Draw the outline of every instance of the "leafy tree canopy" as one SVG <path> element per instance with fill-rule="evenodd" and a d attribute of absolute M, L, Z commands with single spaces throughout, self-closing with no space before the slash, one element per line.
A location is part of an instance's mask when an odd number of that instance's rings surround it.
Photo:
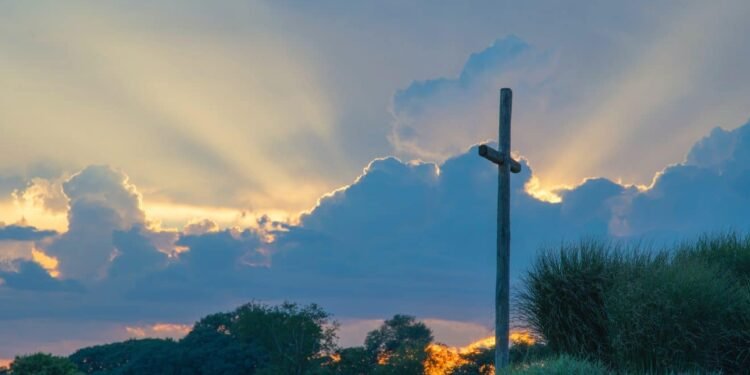
<path fill-rule="evenodd" d="M 255 303 L 246 304 L 236 310 L 236 320 L 232 327 L 234 333 L 242 341 L 256 345 L 268 354 L 269 365 L 259 372 L 263 374 L 307 374 L 317 369 L 336 348 L 335 344 L 337 324 L 331 320 L 330 315 L 317 305 L 313 304 L 303 306 L 286 302 L 280 305 L 271 306 Z"/>
<path fill-rule="evenodd" d="M 38 353 L 24 356 L 17 356 L 11 365 L 8 374 L 15 375 L 76 375 L 81 374 L 75 365 L 68 358 L 54 356 L 50 354 L 42 353 Z"/>
<path fill-rule="evenodd" d="M 376 374 L 420 374 L 424 372 L 424 363 L 428 356 L 427 347 L 433 340 L 432 332 L 425 324 L 416 320 L 413 316 L 403 315 L 395 315 L 392 319 L 386 320 L 380 328 L 367 334 L 365 341 L 365 349 L 369 355 L 371 360 L 378 364 L 374 372 Z"/>

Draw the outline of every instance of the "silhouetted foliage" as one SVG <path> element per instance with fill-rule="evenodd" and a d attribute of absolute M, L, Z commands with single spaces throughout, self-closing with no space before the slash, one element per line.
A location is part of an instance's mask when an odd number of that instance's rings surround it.
<path fill-rule="evenodd" d="M 467 361 L 467 363 L 460 365 L 452 370 L 451 375 L 489 375 L 494 374 L 494 346 L 489 348 L 480 348 L 474 351 L 462 355 L 463 359 Z M 513 358 L 512 351 L 512 346 L 511 349 L 511 358 Z"/>
<path fill-rule="evenodd" d="M 592 241 L 563 246 L 559 251 L 548 251 L 538 258 L 525 280 L 526 288 L 520 299 L 522 313 L 525 319 L 550 347 L 553 352 L 591 359 L 619 371 L 680 372 L 684 371 L 738 373 L 750 368 L 750 238 L 730 233 L 703 237 L 694 242 L 687 242 L 667 251 L 646 253 L 637 249 L 623 249 L 608 243 Z"/>
<path fill-rule="evenodd" d="M 242 306 L 236 310 L 236 320 L 232 328 L 237 337 L 243 342 L 256 345 L 267 355 L 269 360 L 267 365 L 258 371 L 263 374 L 294 374 L 299 375 L 306 374 L 316 369 L 326 360 L 326 356 L 333 353 L 336 349 L 335 344 L 337 324 L 330 319 L 330 315 L 315 304 L 304 306 L 286 302 L 277 306 L 269 306 L 256 303 L 252 303 Z"/>
<path fill-rule="evenodd" d="M 364 347 L 353 347 L 339 350 L 335 355 L 335 358 L 325 365 L 326 374 L 345 375 L 367 375 L 372 373 L 377 364 L 372 361 L 371 356 Z"/>
<path fill-rule="evenodd" d="M 466 363 L 453 369 L 450 375 L 489 375 L 494 374 L 494 355 L 495 347 L 480 348 L 462 355 Z M 515 341 L 509 349 L 509 357 L 511 366 L 517 367 L 546 360 L 552 358 L 554 355 L 550 349 L 544 343 L 536 343 L 530 344 L 523 341 Z"/>
<path fill-rule="evenodd" d="M 586 360 L 566 355 L 562 355 L 548 358 L 544 360 L 527 364 L 510 367 L 501 371 L 501 374 L 508 375 L 609 375 L 613 373 L 605 366 L 601 362 L 593 360 Z"/>
<path fill-rule="evenodd" d="M 182 369 L 181 374 L 186 375 L 214 375 L 253 374 L 257 369 L 266 365 L 268 361 L 267 354 L 251 342 L 240 340 L 233 334 L 233 318 L 231 313 L 218 313 L 205 317 L 195 324 L 190 333 L 179 342 Z"/>
<path fill-rule="evenodd" d="M 565 245 L 557 251 L 547 250 L 539 256 L 524 280 L 525 289 L 520 296 L 520 310 L 526 322 L 544 338 L 546 342 L 555 353 L 561 353 L 590 358 L 607 359 L 612 355 L 607 331 L 608 323 L 604 302 L 606 294 L 612 287 L 623 262 L 620 249 L 610 243 L 594 241 L 582 241 L 574 245 Z"/>
<path fill-rule="evenodd" d="M 432 331 L 423 323 L 417 321 L 414 317 L 406 315 L 395 315 L 392 319 L 386 320 L 380 328 L 367 334 L 365 341 L 365 349 L 368 353 L 371 361 L 380 365 L 375 368 L 374 374 L 420 374 L 424 372 L 424 362 L 428 355 L 426 348 L 433 340 Z"/>
<path fill-rule="evenodd" d="M 248 374 L 313 374 L 327 358 L 325 354 L 333 352 L 336 325 L 329 320 L 329 315 L 316 305 L 300 306 L 288 302 L 278 306 L 268 306 L 256 303 L 241 306 L 233 312 L 208 315 L 196 323 L 189 334 L 179 341 L 155 339 L 132 340 L 82 349 L 69 357 L 81 370 L 89 374 L 148 374 L 213 375 Z"/>
<path fill-rule="evenodd" d="M 526 364 L 543 360 L 554 356 L 554 354 L 547 345 L 537 342 L 532 344 L 522 341 L 515 341 L 509 350 L 509 360 L 512 365 L 517 365 Z M 492 349 L 494 352 L 494 347 Z"/>
<path fill-rule="evenodd" d="M 72 354 L 69 358 L 82 371 L 88 374 L 95 374 L 99 375 L 110 374 L 124 375 L 129 374 L 156 373 L 165 374 L 176 374 L 179 367 L 179 361 L 180 355 L 178 343 L 172 340 L 158 339 L 145 339 L 137 340 L 133 339 L 122 342 L 95 346 L 82 349 Z"/>
<path fill-rule="evenodd" d="M 614 286 L 606 301 L 609 323 L 610 340 L 613 350 L 613 362 L 620 368 L 633 371 L 659 370 L 740 373 L 750 368 L 750 292 L 747 285 L 739 284 L 732 274 L 694 259 L 684 258 L 665 264 L 656 264 L 641 272 L 626 276 Z"/>
<path fill-rule="evenodd" d="M 80 373 L 75 364 L 68 359 L 63 357 L 59 357 L 44 353 L 38 353 L 24 356 L 17 356 L 11 364 L 7 373 L 11 375 L 76 375 Z"/>

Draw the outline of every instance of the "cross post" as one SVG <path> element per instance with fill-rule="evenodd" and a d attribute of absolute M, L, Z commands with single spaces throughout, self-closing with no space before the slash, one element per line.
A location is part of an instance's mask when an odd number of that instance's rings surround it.
<path fill-rule="evenodd" d="M 510 172 L 517 173 L 521 171 L 521 165 L 510 156 L 511 135 L 510 130 L 512 103 L 512 91 L 508 88 L 501 88 L 500 93 L 499 126 L 499 149 L 495 150 L 487 145 L 480 145 L 478 151 L 479 155 L 498 165 L 499 174 L 498 183 L 497 216 L 497 265 L 495 299 L 495 374 L 499 375 L 502 369 L 508 366 L 509 362 L 509 267 L 510 245 Z"/>

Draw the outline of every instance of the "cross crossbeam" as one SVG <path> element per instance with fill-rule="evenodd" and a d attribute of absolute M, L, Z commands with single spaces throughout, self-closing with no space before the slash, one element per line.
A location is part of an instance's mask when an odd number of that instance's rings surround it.
<path fill-rule="evenodd" d="M 502 166 L 506 159 L 510 161 L 510 171 L 513 173 L 519 173 L 521 170 L 521 164 L 517 161 L 510 157 L 498 151 L 487 145 L 480 145 L 478 151 L 479 155 L 496 164 Z"/>

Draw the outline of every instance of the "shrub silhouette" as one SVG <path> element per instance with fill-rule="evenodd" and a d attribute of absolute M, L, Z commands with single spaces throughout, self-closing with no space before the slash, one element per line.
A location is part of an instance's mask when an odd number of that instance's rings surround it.
<path fill-rule="evenodd" d="M 733 277 L 720 269 L 695 260 L 676 260 L 669 263 L 657 263 L 631 274 L 623 274 L 607 296 L 606 305 L 609 321 L 610 339 L 615 363 L 631 370 L 669 369 L 675 371 L 721 370 L 729 372 L 746 368 L 750 363 L 742 359 L 741 346 L 737 347 L 744 338 L 744 349 L 750 348 L 750 327 L 747 323 L 750 312 L 750 296 Z"/>
<path fill-rule="evenodd" d="M 695 241 L 681 244 L 670 251 L 647 252 L 635 247 L 625 247 L 609 242 L 588 240 L 562 246 L 557 250 L 545 250 L 525 277 L 525 289 L 519 296 L 519 312 L 534 331 L 541 336 L 553 352 L 602 362 L 614 370 L 659 372 L 686 371 L 737 373 L 750 368 L 750 239 L 730 233 L 703 237 Z"/>

